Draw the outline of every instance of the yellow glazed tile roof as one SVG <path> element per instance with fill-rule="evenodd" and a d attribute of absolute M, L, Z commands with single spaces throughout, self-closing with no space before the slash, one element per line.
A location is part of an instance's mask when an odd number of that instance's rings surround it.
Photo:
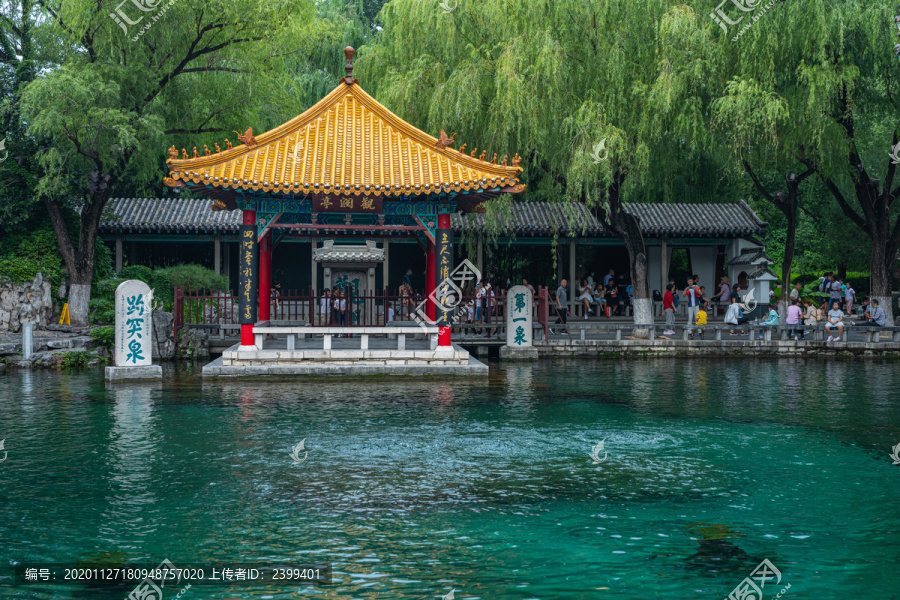
<path fill-rule="evenodd" d="M 174 147 L 169 150 L 169 176 L 164 181 L 168 186 L 191 185 L 209 186 L 224 191 L 248 190 L 290 194 L 417 196 L 435 193 L 486 190 L 521 192 L 526 188 L 518 179 L 521 169 L 517 155 L 510 166 L 488 162 L 438 143 L 436 138 L 421 131 L 396 116 L 361 89 L 355 81 L 348 84 L 343 78 L 338 87 L 305 112 L 277 128 L 256 136 L 254 146 L 244 144 L 207 156 L 179 160 Z"/>

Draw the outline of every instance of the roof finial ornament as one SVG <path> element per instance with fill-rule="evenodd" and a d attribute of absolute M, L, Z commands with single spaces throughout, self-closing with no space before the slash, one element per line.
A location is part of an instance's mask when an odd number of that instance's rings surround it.
<path fill-rule="evenodd" d="M 348 46 L 344 48 L 344 52 L 347 62 L 345 66 L 346 76 L 343 80 L 349 85 L 351 85 L 357 81 L 352 76 L 353 65 L 352 60 L 354 56 L 355 52 L 354 47 Z"/>
<path fill-rule="evenodd" d="M 459 153 L 464 154 L 466 149 L 467 145 L 465 142 L 459 149 Z"/>

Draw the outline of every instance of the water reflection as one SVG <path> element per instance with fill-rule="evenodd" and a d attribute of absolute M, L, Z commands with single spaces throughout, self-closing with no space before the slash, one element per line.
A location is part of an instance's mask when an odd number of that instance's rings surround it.
<path fill-rule="evenodd" d="M 150 535 L 155 531 L 156 525 L 149 510 L 159 499 L 155 490 L 159 482 L 154 480 L 154 467 L 160 456 L 160 433 L 156 429 L 158 418 L 154 413 L 153 391 L 162 389 L 161 384 L 110 385 L 110 395 L 113 400 L 112 413 L 113 421 L 106 446 L 105 471 L 109 489 L 100 532 L 105 541 L 113 545 L 120 539 L 121 532 L 127 530 L 138 537 Z"/>

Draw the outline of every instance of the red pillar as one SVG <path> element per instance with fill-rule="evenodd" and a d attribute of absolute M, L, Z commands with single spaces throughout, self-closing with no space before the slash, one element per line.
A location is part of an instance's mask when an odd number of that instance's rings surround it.
<path fill-rule="evenodd" d="M 260 243 L 259 262 L 259 310 L 258 319 L 261 321 L 266 321 L 270 319 L 271 291 L 272 285 L 272 278 L 271 261 L 272 257 L 271 240 L 271 232 L 267 232 L 263 237 Z"/>
<path fill-rule="evenodd" d="M 428 318 L 434 321 L 436 313 L 436 308 L 432 295 L 435 290 L 435 245 L 433 241 L 429 240 L 427 245 L 426 256 L 426 287 L 425 292 L 428 299 L 426 306 L 426 311 Z"/>
<path fill-rule="evenodd" d="M 439 328 L 438 346 L 451 346 L 451 330 L 450 326 L 443 326 Z M 438 217 L 438 229 L 451 229 L 450 214 L 440 214 Z M 433 268 L 435 271 L 435 286 L 441 282 L 436 281 L 438 276 L 436 261 L 432 259 L 431 263 L 435 265 Z"/>
<path fill-rule="evenodd" d="M 250 346 L 254 345 L 254 338 L 252 330 L 254 324 L 248 323 L 241 323 L 241 345 L 246 346 Z M 254 225 L 256 222 L 256 211 L 250 210 L 243 210 L 243 216 L 242 223 L 245 225 Z"/>

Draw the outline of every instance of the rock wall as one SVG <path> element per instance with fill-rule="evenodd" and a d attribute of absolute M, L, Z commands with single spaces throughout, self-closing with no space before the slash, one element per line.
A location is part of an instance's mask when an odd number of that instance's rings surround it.
<path fill-rule="evenodd" d="M 53 313 L 53 302 L 50 282 L 43 279 L 42 274 L 38 273 L 32 282 L 18 284 L 5 278 L 0 278 L 0 330 L 19 331 L 23 322 L 29 322 L 41 324 L 47 324 Z"/>

